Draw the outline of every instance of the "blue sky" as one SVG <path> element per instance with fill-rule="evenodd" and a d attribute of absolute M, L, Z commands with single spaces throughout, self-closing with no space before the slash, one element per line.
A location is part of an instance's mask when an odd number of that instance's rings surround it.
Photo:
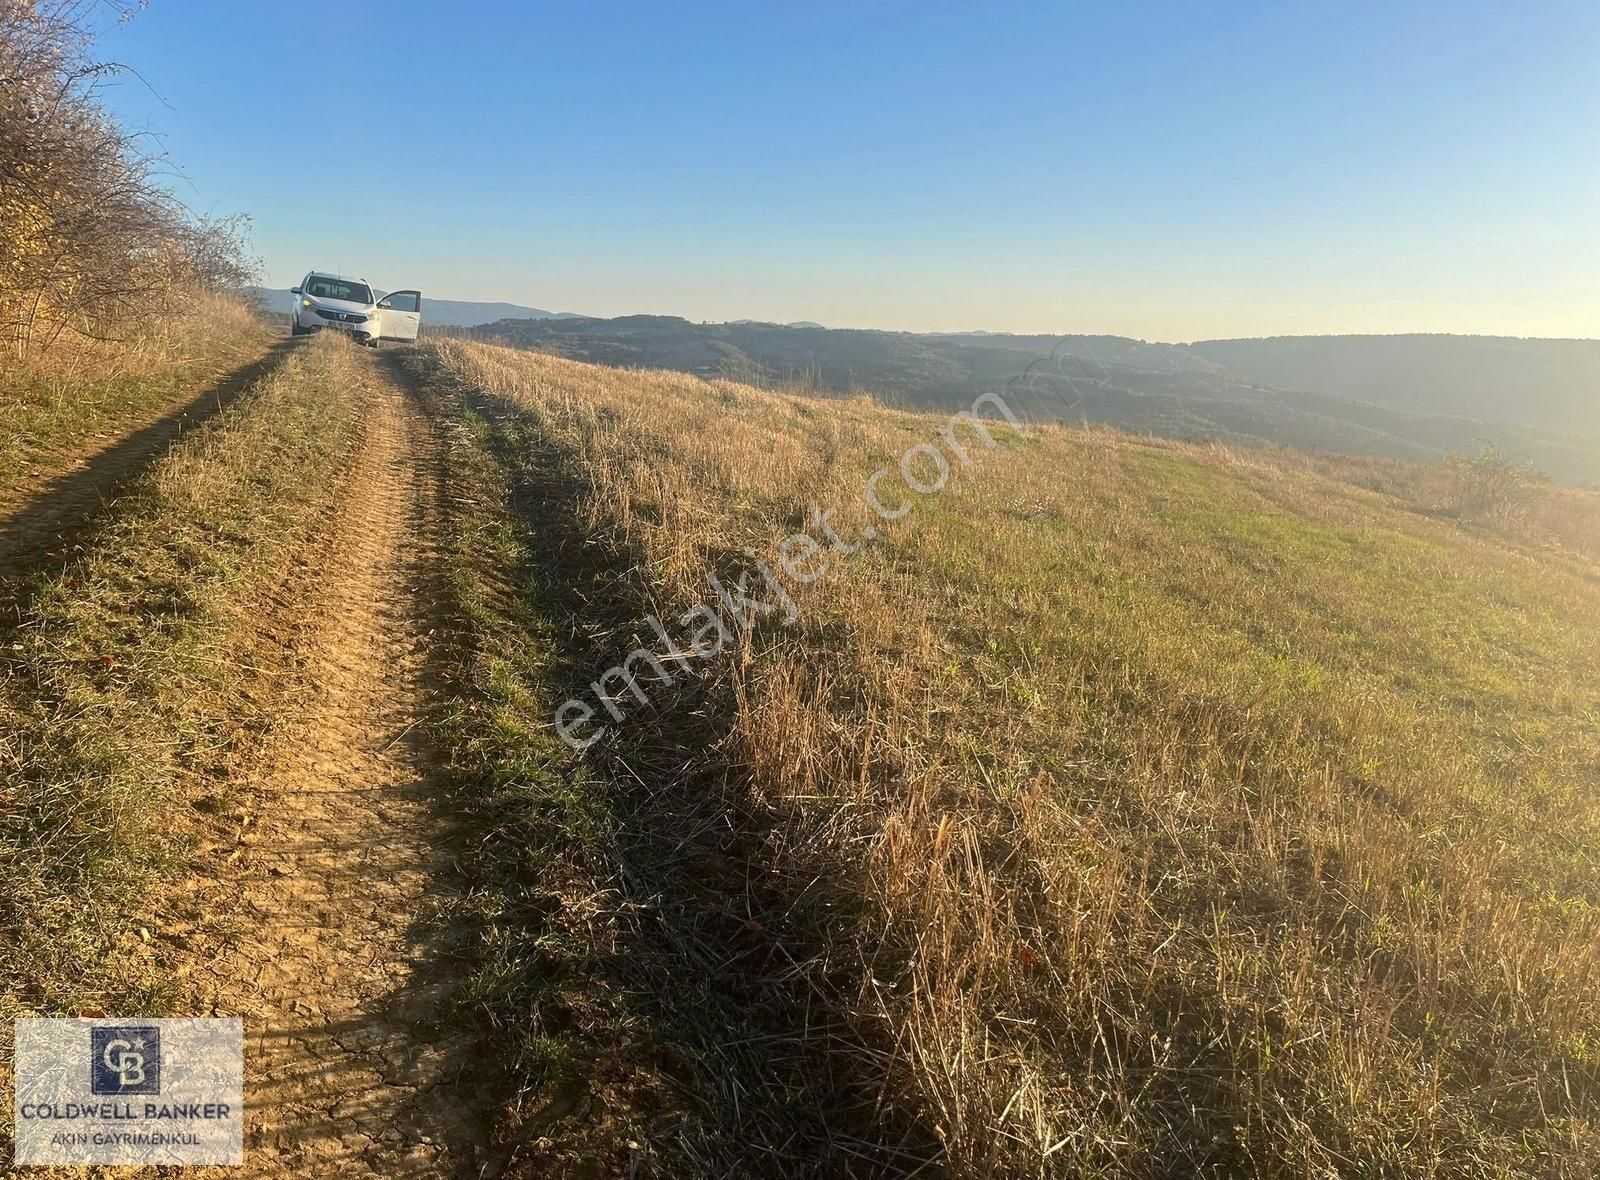
<path fill-rule="evenodd" d="M 407 0 L 329 5 L 152 0 L 149 9 L 105 36 L 102 52 L 138 70 L 105 90 L 108 104 L 134 126 L 157 134 L 182 175 L 177 190 L 198 211 L 250 213 L 269 282 L 285 286 L 313 266 L 363 274 L 379 286 L 607 315 L 643 312 L 912 329 L 1108 332 L 1162 340 L 1309 332 L 1447 331 L 1600 337 L 1600 4 L 1545 3 L 954 5 L 932 0 L 801 5 L 456 3 L 447 7 Z"/>

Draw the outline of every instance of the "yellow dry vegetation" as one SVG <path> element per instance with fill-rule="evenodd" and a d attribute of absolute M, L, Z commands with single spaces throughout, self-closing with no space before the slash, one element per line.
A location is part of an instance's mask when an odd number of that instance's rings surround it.
<path fill-rule="evenodd" d="M 1559 535 L 1445 519 L 1406 496 L 1350 483 L 1333 464 L 1079 430 L 992 425 L 993 449 L 962 427 L 971 467 L 952 450 L 944 418 L 789 396 L 672 373 L 620 371 L 483 345 L 438 341 L 425 363 L 457 393 L 518 482 L 530 611 L 549 611 L 548 579 L 583 577 L 583 608 L 545 619 L 569 663 L 525 661 L 525 679 L 501 693 L 500 733 L 520 716 L 549 733 L 555 708 L 652 635 L 645 614 L 671 619 L 707 598 L 707 574 L 747 568 L 827 507 L 845 544 L 882 532 L 810 585 L 788 584 L 799 613 L 791 627 L 769 617 L 687 686 L 649 683 L 645 703 L 618 692 L 626 716 L 581 756 L 551 742 L 538 762 L 604 798 L 609 834 L 592 849 L 582 922 L 557 918 L 530 970 L 553 971 L 557 947 L 590 939 L 598 963 L 620 943 L 645 962 L 627 905 L 651 841 L 634 827 L 717 806 L 726 840 L 711 852 L 678 838 L 695 904 L 726 910 L 740 967 L 793 992 L 793 1018 L 767 1041 L 772 1069 L 821 1044 L 830 1082 L 862 1095 L 859 1125 L 807 1135 L 778 1096 L 736 1092 L 745 1159 L 870 1160 L 908 1173 L 922 1159 L 951 1176 L 1194 1175 L 1582 1176 L 1600 1152 L 1600 563 Z M 591 1066 L 609 1036 L 715 1039 L 719 1026 L 620 1022 L 561 1042 Z M 901 455 L 923 442 L 942 449 L 952 474 L 941 491 L 919 495 L 895 471 Z M 889 525 L 867 507 L 863 481 L 882 467 L 881 500 L 911 510 Z M 658 1013 L 694 987 L 688 970 L 653 982 Z M 1593 520 L 1593 493 L 1563 492 L 1557 518 Z M 657 1140 L 668 1156 L 694 1137 L 677 1123 Z M 560 509 L 576 514 L 569 534 L 534 518 Z"/>

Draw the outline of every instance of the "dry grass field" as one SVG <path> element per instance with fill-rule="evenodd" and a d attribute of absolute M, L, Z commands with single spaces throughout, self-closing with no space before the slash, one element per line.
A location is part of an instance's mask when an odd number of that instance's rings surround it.
<path fill-rule="evenodd" d="M 1593 331 L 1573 168 L 1599 23 L 1578 4 L 1339 14 L 1037 10 L 964 21 L 919 5 L 762 13 L 721 21 L 502 6 L 479 36 L 442 37 L 387 5 L 362 43 L 361 77 L 418 76 L 418 95 L 345 100 L 357 73 L 323 67 L 344 15 L 193 5 L 126 33 L 145 0 L 0 0 L 0 1167 L 5 1175 L 385 1180 L 1598 1180 L 1600 1139 L 1600 341 L 1545 337 Z M 933 332 L 632 314 L 610 318 L 435 297 L 454 282 L 569 306 L 1028 330 Z M 273 175 L 319 199 L 269 203 L 258 261 L 248 215 L 216 210 Z M 256 285 L 345 258 L 388 288 L 313 272 L 290 292 Z M 1415 334 L 1196 340 L 1197 335 L 1392 328 Z M 309 117 L 254 119 L 259 96 L 294 89 Z M 1191 342 L 1032 332 L 1090 324 Z M 190 180 L 167 143 L 216 147 Z M 971 84 L 946 94 L 923 64 L 954 63 Z M 1095 47 L 1088 71 L 1058 68 L 1078 43 Z"/>
<path fill-rule="evenodd" d="M 164 412 L 200 346 L 91 382 L 90 427 L 33 397 L 30 454 L 82 455 L 83 503 L 63 498 L 7 592 L 0 680 L 0 1014 L 245 1013 L 251 1166 L 261 1175 L 718 1176 L 1587 1176 L 1600 1152 L 1600 574 L 1595 494 L 1514 478 L 1489 461 L 1443 468 L 1164 442 L 990 418 L 951 419 L 445 340 L 376 357 L 328 336 L 272 348 L 244 319 L 208 363 L 249 377 L 222 409 L 144 454 L 119 435 Z M 109 503 L 92 484 L 122 454 Z"/>
<path fill-rule="evenodd" d="M 208 960 L 237 916 L 235 899 L 215 897 L 215 876 L 200 854 L 220 842 L 226 855 L 242 800 L 236 785 L 286 711 L 273 691 L 287 670 L 269 663 L 260 627 L 306 557 L 356 439 L 361 387 L 350 382 L 350 349 L 302 349 L 246 389 L 236 402 L 151 459 L 89 523 L 68 520 L 75 543 L 40 555 L 36 571 L 15 586 L 0 628 L 0 1074 L 8 1089 L 13 1016 L 194 1012 L 193 960 Z M 0 1131 L 0 1152 L 9 1157 L 9 1104 Z"/>
<path fill-rule="evenodd" d="M 199 296 L 177 312 L 167 311 L 128 342 L 101 342 L 73 336 L 51 351 L 22 356 L 0 355 L 0 513 L 87 454 L 154 419 L 264 354 L 271 336 L 263 323 L 239 302 L 219 297 Z"/>
<path fill-rule="evenodd" d="M 1600 567 L 1581 534 L 1595 496 L 1568 492 L 1503 521 L 1462 518 L 1411 478 L 1340 463 L 993 422 L 991 448 L 970 427 L 857 402 L 815 402 L 670 373 L 621 371 L 445 340 L 409 359 L 452 433 L 446 462 L 458 503 L 447 559 L 462 652 L 439 740 L 486 826 L 474 863 L 488 951 L 474 993 L 518 1055 L 528 1167 L 551 1174 L 612 1174 L 654 1165 L 662 1175 L 1581 1176 L 1600 1158 Z M 642 693 L 610 680 L 617 721 L 593 683 L 634 649 L 684 647 L 681 618 L 759 560 L 777 572 L 783 537 L 811 530 L 782 595 L 716 657 L 634 667 Z M 909 491 L 897 460 L 918 443 L 939 448 L 951 473 L 941 491 Z M 579 736 L 604 735 L 579 755 L 557 737 L 558 707 L 570 696 Z M 908 511 L 890 523 L 868 510 L 863 484 L 880 467 L 879 502 Z M 909 469 L 925 489 L 939 481 L 926 449 Z"/>

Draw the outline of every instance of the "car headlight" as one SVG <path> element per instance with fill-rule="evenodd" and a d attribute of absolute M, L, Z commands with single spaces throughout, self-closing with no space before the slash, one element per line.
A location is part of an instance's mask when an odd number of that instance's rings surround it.
<path fill-rule="evenodd" d="M 314 303 L 312 299 L 308 298 L 303 298 L 301 302 L 301 306 L 308 309 L 314 307 Z"/>

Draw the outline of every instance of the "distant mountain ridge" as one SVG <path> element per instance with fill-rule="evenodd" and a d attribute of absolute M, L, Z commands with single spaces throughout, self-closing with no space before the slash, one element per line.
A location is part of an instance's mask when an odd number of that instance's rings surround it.
<path fill-rule="evenodd" d="M 831 394 L 869 393 L 884 401 L 914 407 L 953 409 L 1032 370 L 1040 400 L 1034 411 L 1063 420 L 1085 420 L 1172 437 L 1278 444 L 1305 449 L 1439 461 L 1449 453 L 1474 452 L 1484 439 L 1564 483 L 1600 481 L 1600 342 L 1468 337 L 1324 337 L 1161 344 L 1120 337 L 956 333 L 934 334 L 799 326 L 747 321 L 706 325 L 671 316 L 639 315 L 606 319 L 582 316 L 508 319 L 470 329 L 470 335 L 612 366 L 665 368 L 762 385 Z"/>
<path fill-rule="evenodd" d="M 574 313 L 553 312 L 507 302 L 482 302 L 432 298 L 425 293 L 421 304 L 424 323 L 447 327 L 470 327 L 505 319 L 559 319 L 569 317 Z M 269 311 L 286 313 L 290 311 L 294 297 L 288 289 L 257 288 L 250 288 L 249 294 L 262 300 Z"/>
<path fill-rule="evenodd" d="M 1600 340 L 1414 334 L 1281 337 L 1200 341 L 1180 347 L 1217 363 L 1241 378 L 1277 387 L 1360 399 L 1416 413 L 1444 413 L 1600 438 Z"/>
<path fill-rule="evenodd" d="M 1166 344 L 1112 336 L 1017 334 L 984 331 L 931 333 L 826 328 L 812 321 L 697 323 L 671 315 L 591 317 L 502 302 L 439 299 L 423 296 L 424 323 L 614 367 L 667 368 L 761 385 L 835 394 L 866 392 L 895 405 L 955 407 L 1030 370 L 1052 372 L 1059 399 L 1046 413 L 1180 438 L 1207 438 L 1433 461 L 1453 452 L 1474 451 L 1485 439 L 1563 482 L 1600 482 L 1600 341 L 1413 334 L 1238 338 Z M 288 311 L 294 298 L 285 289 L 255 289 L 271 311 Z"/>
<path fill-rule="evenodd" d="M 824 325 L 814 321 L 797 321 L 785 323 L 778 323 L 745 318 L 726 322 L 733 325 L 751 325 L 774 326 L 790 328 L 824 328 Z"/>

